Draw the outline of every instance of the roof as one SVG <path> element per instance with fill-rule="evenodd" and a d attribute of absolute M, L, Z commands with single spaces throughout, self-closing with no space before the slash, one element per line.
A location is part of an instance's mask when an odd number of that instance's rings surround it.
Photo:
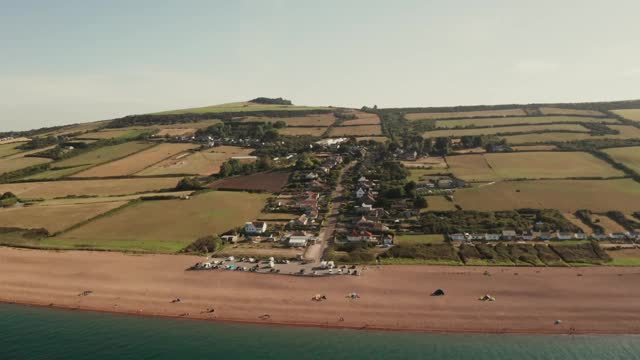
<path fill-rule="evenodd" d="M 502 233 L 503 236 L 516 236 L 516 232 L 513 230 L 503 230 Z"/>

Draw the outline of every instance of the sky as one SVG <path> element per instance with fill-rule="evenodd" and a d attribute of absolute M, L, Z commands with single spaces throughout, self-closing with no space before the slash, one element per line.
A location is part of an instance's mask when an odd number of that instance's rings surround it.
<path fill-rule="evenodd" d="M 535 0 L 442 0 L 351 1 L 347 0 L 235 0 L 231 1 L 107 0 L 0 0 L 0 132 L 115 118 L 127 115 L 248 100 L 259 96 L 284 97 L 299 105 L 369 106 L 390 107 L 624 100 L 640 99 L 640 0 Z"/>

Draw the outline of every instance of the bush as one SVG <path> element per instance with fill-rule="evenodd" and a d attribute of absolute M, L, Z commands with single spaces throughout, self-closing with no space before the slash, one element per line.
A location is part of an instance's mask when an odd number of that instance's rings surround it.
<path fill-rule="evenodd" d="M 218 250 L 222 247 L 222 240 L 216 235 L 211 236 L 206 236 L 199 239 L 189 245 L 180 252 L 184 253 L 209 253 L 214 252 Z"/>
<path fill-rule="evenodd" d="M 175 189 L 177 191 L 184 191 L 199 190 L 203 189 L 203 187 L 199 180 L 195 178 L 183 178 L 177 185 Z"/>

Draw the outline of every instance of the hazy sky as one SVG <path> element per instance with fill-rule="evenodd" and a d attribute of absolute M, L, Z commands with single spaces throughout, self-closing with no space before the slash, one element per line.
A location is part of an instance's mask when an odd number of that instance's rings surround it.
<path fill-rule="evenodd" d="M 246 100 L 259 96 L 286 97 L 298 104 L 351 106 L 376 105 L 386 107 L 607 100 L 640 98 L 640 1 L 562 0 L 372 1 L 232 0 L 218 1 L 0 0 L 0 130 L 22 129 L 111 118 L 131 114 Z"/>

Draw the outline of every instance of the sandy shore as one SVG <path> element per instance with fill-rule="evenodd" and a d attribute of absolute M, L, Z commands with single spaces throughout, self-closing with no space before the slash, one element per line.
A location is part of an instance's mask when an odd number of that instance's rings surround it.
<path fill-rule="evenodd" d="M 186 272 L 186 268 L 199 261 L 199 257 L 159 255 L 133 255 L 99 252 L 61 252 L 0 248 L 0 301 L 45 306 L 146 315 L 229 321 L 315 326 L 448 332 L 519 333 L 569 333 L 572 327 L 575 333 L 640 333 L 640 268 L 509 268 L 398 266 L 367 269 L 362 277 L 347 276 L 324 278 L 312 278 L 217 271 Z M 476 298 L 487 293 L 497 297 L 496 302 L 481 302 Z M 441 287 L 447 294 L 443 297 L 429 297 L 430 292 Z M 328 300 L 318 303 L 310 300 L 317 293 L 326 295 Z M 346 294 L 356 291 L 362 297 L 357 300 L 346 299 Z M 77 296 L 86 289 L 94 292 L 88 296 Z M 170 303 L 176 297 L 181 297 L 182 303 Z M 556 319 L 563 320 L 561 325 L 553 325 Z M 482 275 L 487 269 L 492 276 Z"/>

